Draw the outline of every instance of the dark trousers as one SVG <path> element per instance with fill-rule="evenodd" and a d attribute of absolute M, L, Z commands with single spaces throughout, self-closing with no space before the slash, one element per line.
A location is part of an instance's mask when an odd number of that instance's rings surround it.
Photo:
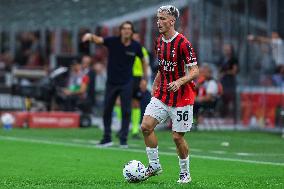
<path fill-rule="evenodd" d="M 104 139 L 109 140 L 111 140 L 111 132 L 112 114 L 114 105 L 116 100 L 119 95 L 120 97 L 121 103 L 122 119 L 120 137 L 120 142 L 126 142 L 128 134 L 131 115 L 131 110 L 132 88 L 132 81 L 131 81 L 126 84 L 120 85 L 107 84 L 106 86 L 105 97 L 105 104 L 103 116 L 104 128 Z"/>

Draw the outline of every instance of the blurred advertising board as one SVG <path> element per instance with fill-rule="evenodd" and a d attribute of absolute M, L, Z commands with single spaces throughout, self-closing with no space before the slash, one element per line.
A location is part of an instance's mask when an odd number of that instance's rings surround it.
<path fill-rule="evenodd" d="M 268 128 L 283 127 L 284 121 L 283 117 L 284 109 L 283 110 L 284 104 L 284 89 L 277 88 L 271 87 L 253 87 L 249 88 L 245 88 L 240 92 L 241 114 L 242 124 L 247 127 L 248 126 L 253 127 Z"/>
<path fill-rule="evenodd" d="M 75 128 L 79 127 L 80 123 L 80 116 L 78 113 L 68 112 L 59 112 L 55 111 L 51 112 L 24 112 L 17 111 L 15 112 L 7 112 L 12 114 L 13 115 L 15 119 L 15 124 L 14 122 L 13 127 L 20 127 L 39 128 Z M 8 113 L 6 112 L 2 112 L 2 114 L 4 113 Z"/>

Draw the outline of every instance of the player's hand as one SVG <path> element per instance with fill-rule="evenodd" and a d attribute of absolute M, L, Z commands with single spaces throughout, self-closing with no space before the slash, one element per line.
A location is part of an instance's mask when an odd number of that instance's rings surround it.
<path fill-rule="evenodd" d="M 178 91 L 179 87 L 180 89 L 181 84 L 177 81 L 172 81 L 174 82 L 169 83 L 167 88 L 169 92 L 170 91 L 171 91 L 175 92 Z"/>
<path fill-rule="evenodd" d="M 85 34 L 84 34 L 82 38 L 82 42 L 85 42 L 93 40 L 92 39 L 92 34 L 91 33 L 87 33 Z"/>

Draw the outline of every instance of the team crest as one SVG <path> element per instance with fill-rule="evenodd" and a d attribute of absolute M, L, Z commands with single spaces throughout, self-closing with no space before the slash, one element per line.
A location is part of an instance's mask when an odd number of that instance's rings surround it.
<path fill-rule="evenodd" d="M 173 50 L 171 52 L 172 57 L 174 58 L 175 56 L 175 48 L 173 48 Z"/>

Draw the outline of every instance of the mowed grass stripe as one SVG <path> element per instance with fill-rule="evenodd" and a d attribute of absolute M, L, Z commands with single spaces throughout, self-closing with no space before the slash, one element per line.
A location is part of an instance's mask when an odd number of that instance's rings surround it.
<path fill-rule="evenodd" d="M 94 145 L 73 143 L 67 142 L 62 142 L 47 140 L 43 140 L 26 138 L 18 137 L 14 137 L 0 136 L 0 140 L 6 140 L 23 142 L 36 143 L 54 145 L 66 146 L 71 147 L 80 147 L 87 148 L 102 149 L 100 148 L 99 148 Z M 211 156 L 201 155 L 197 155 L 191 154 L 191 157 L 203 159 L 213 160 L 226 161 L 237 162 L 246 163 L 259 164 L 277 166 L 284 166 L 284 163 L 280 163 L 263 161 L 245 160 L 233 158 L 224 158 Z M 124 151 L 136 152 L 141 153 L 145 153 L 145 150 L 135 149 L 124 149 L 112 147 L 108 147 L 110 148 L 102 148 L 105 150 Z M 159 153 L 163 155 L 176 156 L 177 156 L 176 153 L 172 152 L 166 152 L 160 151 Z"/>

